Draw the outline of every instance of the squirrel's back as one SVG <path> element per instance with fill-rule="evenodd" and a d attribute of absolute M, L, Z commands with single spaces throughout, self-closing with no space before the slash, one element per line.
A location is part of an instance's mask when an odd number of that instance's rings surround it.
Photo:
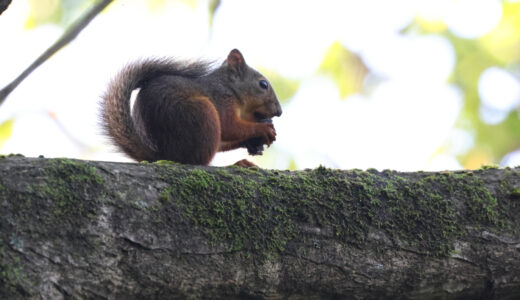
<path fill-rule="evenodd" d="M 153 161 L 156 156 L 156 150 L 152 144 L 144 141 L 141 137 L 144 133 L 138 132 L 131 114 L 130 99 L 133 91 L 141 87 L 148 81 L 160 76 L 167 75 L 181 76 L 185 78 L 199 78 L 209 73 L 210 69 L 210 64 L 202 62 L 198 62 L 188 63 L 166 58 L 156 58 L 152 59 L 147 59 L 129 64 L 122 69 L 109 84 L 107 91 L 103 96 L 102 107 L 102 125 L 107 136 L 129 156 L 138 161 L 146 160 Z"/>

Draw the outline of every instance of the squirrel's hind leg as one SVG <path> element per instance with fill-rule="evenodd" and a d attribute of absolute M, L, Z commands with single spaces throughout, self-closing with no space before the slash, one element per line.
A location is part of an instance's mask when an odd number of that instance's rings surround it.
<path fill-rule="evenodd" d="M 249 168 L 247 167 L 258 167 L 257 165 L 251 162 L 246 159 L 243 159 L 238 161 L 233 165 L 243 167 Z"/>
<path fill-rule="evenodd" d="M 208 165 L 213 158 L 219 147 L 221 132 L 219 116 L 214 104 L 206 96 L 196 96 L 183 101 L 179 101 L 178 105 L 182 107 L 181 114 L 174 113 L 174 122 L 175 130 L 172 131 L 173 134 L 171 142 L 165 148 L 166 152 L 164 154 L 172 160 L 182 163 L 200 165 Z"/>
<path fill-rule="evenodd" d="M 187 93 L 180 93 L 170 85 L 161 89 L 151 85 L 146 88 L 142 89 L 134 107 L 134 119 L 138 128 L 144 132 L 156 150 L 154 160 L 169 160 L 185 164 L 202 165 L 208 165 L 217 151 L 220 142 L 221 130 L 219 116 L 216 108 L 209 98 L 203 95 L 195 95 Z M 162 91 L 162 96 L 157 93 Z"/>

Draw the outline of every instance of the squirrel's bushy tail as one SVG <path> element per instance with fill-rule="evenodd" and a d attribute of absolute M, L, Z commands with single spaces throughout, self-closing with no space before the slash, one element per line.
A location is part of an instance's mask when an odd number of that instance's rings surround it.
<path fill-rule="evenodd" d="M 130 64 L 124 67 L 109 84 L 107 91 L 103 96 L 102 107 L 102 125 L 107 136 L 125 152 L 130 157 L 138 161 L 146 160 L 153 161 L 155 156 L 155 151 L 140 138 L 135 126 L 131 115 L 130 100 L 132 91 L 140 87 L 146 81 L 158 76 L 167 75 L 176 75 L 194 78 L 202 76 L 208 72 L 208 65 L 203 63 L 184 64 L 170 59 L 163 58 L 159 59 L 149 59 Z"/>

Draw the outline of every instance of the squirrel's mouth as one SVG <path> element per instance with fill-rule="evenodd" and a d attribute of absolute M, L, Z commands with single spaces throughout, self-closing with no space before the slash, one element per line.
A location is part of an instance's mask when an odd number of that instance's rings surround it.
<path fill-rule="evenodd" d="M 256 120 L 256 122 L 261 123 L 268 123 L 272 124 L 272 119 L 267 117 L 264 115 L 260 113 L 254 113 L 254 116 Z"/>
<path fill-rule="evenodd" d="M 259 122 L 263 120 L 268 119 L 265 114 L 264 114 L 260 112 L 255 112 L 254 115 L 255 120 L 258 122 Z"/>

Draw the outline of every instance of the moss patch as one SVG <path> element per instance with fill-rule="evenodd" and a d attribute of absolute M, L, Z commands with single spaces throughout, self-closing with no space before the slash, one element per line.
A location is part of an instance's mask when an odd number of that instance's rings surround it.
<path fill-rule="evenodd" d="M 31 235 L 35 234 L 39 239 L 51 243 L 57 241 L 56 245 L 65 248 L 69 247 L 75 251 L 61 249 L 75 258 L 91 255 L 94 250 L 89 241 L 90 236 L 85 236 L 82 232 L 82 228 L 89 225 L 98 212 L 98 203 L 106 194 L 103 184 L 103 179 L 98 173 L 96 169 L 87 163 L 66 159 L 44 160 L 40 167 L 24 169 L 24 173 L 14 171 L 10 179 L 0 178 L 0 202 L 3 206 L 3 218 L 0 223 L 0 299 L 26 298 L 36 291 L 31 290 L 34 285 L 26 275 L 23 268 L 24 262 L 20 262 L 21 252 L 26 250 L 24 244 L 34 242 Z M 32 184 L 26 183 L 21 179 L 30 177 Z"/>
<path fill-rule="evenodd" d="M 47 183 L 37 187 L 37 192 L 41 197 L 53 199 L 54 205 L 53 213 L 58 218 L 68 215 L 73 216 L 83 215 L 87 207 L 86 201 L 95 201 L 96 199 L 91 196 L 92 194 L 99 195 L 95 190 L 100 188 L 103 182 L 102 178 L 97 173 L 96 168 L 83 163 L 66 159 L 49 160 L 50 165 L 44 172 L 48 179 Z"/>
<path fill-rule="evenodd" d="M 166 165 L 179 165 L 179 164 L 173 161 L 167 160 L 158 160 L 152 163 L 155 163 L 153 164 Z M 144 161 L 140 162 L 144 164 L 149 163 L 150 162 Z"/>
<path fill-rule="evenodd" d="M 233 175 L 222 169 L 217 172 L 222 177 L 218 180 L 215 175 L 201 169 L 194 169 L 182 172 L 175 168 L 163 168 L 161 171 L 163 179 L 169 182 L 170 186 L 162 191 L 161 198 L 165 203 L 173 201 L 180 204 L 184 215 L 192 224 L 200 228 L 214 243 L 226 241 L 229 245 L 228 250 L 233 251 L 248 249 L 255 251 L 260 251 L 264 254 L 272 254 L 283 248 L 287 241 L 293 237 L 293 229 L 290 223 L 290 219 L 282 208 L 274 202 L 268 201 L 268 197 L 272 192 L 259 190 L 257 182 L 242 176 Z M 261 192 L 258 202 L 251 200 L 255 199 Z"/>
<path fill-rule="evenodd" d="M 307 224 L 330 231 L 347 245 L 365 244 L 370 228 L 382 229 L 398 245 L 408 246 L 428 255 L 441 256 L 449 254 L 453 248 L 453 241 L 465 234 L 463 219 L 471 223 L 501 227 L 497 199 L 478 177 L 467 173 L 420 173 L 419 179 L 411 180 L 405 174 L 389 171 L 378 172 L 374 169 L 367 172 L 355 170 L 345 172 L 321 167 L 311 171 L 288 172 L 238 168 L 218 169 L 199 169 L 185 170 L 160 165 L 159 170 L 161 177 L 168 185 L 161 193 L 163 202 L 180 203 L 185 217 L 204 232 L 214 243 L 223 242 L 229 245 L 230 250 L 262 251 L 270 255 L 282 250 L 296 236 L 304 238 L 308 233 L 298 231 L 298 224 Z M 454 199 L 469 199 L 463 209 L 457 209 Z"/>
<path fill-rule="evenodd" d="M 4 241 L 0 237 L 0 298 L 5 299 L 11 298 L 15 295 L 20 298 L 24 298 L 30 296 L 20 287 L 27 286 L 27 282 L 28 280 L 26 276 L 20 261 L 20 256 L 6 250 L 6 245 L 4 245 Z M 9 257 L 14 254 L 13 258 Z"/>
<path fill-rule="evenodd" d="M 34 223 L 38 226 L 52 226 L 55 233 L 61 232 L 65 228 L 76 228 L 87 224 L 84 219 L 97 215 L 97 203 L 105 193 L 102 177 L 97 174 L 97 169 L 82 162 L 65 159 L 54 159 L 46 161 L 48 165 L 41 169 L 32 170 L 35 177 L 42 177 L 37 183 L 24 186 L 25 193 L 11 193 L 5 196 L 15 200 L 10 202 L 17 218 L 32 218 L 26 212 L 35 211 L 39 212 L 38 220 L 27 220 L 28 225 Z M 62 225 L 68 222 L 68 226 Z"/>

